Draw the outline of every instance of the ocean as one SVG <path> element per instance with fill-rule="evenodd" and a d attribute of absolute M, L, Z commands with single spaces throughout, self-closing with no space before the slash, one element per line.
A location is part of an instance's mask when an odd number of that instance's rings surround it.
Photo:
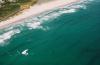
<path fill-rule="evenodd" d="M 80 0 L 84 2 L 82 2 L 74 3 L 74 4 L 56 8 L 46 12 L 40 14 L 36 16 L 32 16 L 23 20 L 19 23 L 14 25 L 11 25 L 8 27 L 0 30 L 0 65 L 100 65 L 100 24 L 100 0 Z"/>

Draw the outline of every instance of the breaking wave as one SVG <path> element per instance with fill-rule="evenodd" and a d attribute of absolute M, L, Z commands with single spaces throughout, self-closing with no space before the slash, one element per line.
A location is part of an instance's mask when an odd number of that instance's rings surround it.
<path fill-rule="evenodd" d="M 2 46 L 8 43 L 6 42 L 10 39 L 12 39 L 10 38 L 16 34 L 20 33 L 24 28 L 25 27 L 29 29 L 30 30 L 36 29 L 40 29 L 44 31 L 46 31 L 50 29 L 48 26 L 43 26 L 42 24 L 48 21 L 49 20 L 53 20 L 58 17 L 62 15 L 63 14 L 71 14 L 76 12 L 81 9 L 86 9 L 87 8 L 86 4 L 90 3 L 92 1 L 94 0 L 81 0 L 80 2 L 65 6 L 53 9 L 53 10 L 46 12 L 43 13 L 39 15 L 30 17 L 24 20 L 21 20 L 23 21 L 19 24 L 8 26 L 10 27 L 3 30 L 7 31 L 2 34 L 0 34 L 0 45 Z"/>
<path fill-rule="evenodd" d="M 21 30 L 16 29 L 14 30 L 8 31 L 0 35 L 0 44 L 1 46 L 5 45 L 5 43 L 4 45 L 5 41 L 7 41 L 14 35 L 21 32 L 19 31 Z"/>

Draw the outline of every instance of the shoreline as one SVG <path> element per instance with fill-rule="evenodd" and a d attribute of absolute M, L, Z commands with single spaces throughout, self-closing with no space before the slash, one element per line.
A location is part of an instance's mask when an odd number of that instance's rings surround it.
<path fill-rule="evenodd" d="M 52 9 L 58 7 L 65 5 L 67 5 L 77 2 L 81 1 L 79 0 L 73 0 L 67 1 L 69 0 L 65 1 L 67 0 L 53 0 L 55 1 L 51 1 L 43 4 L 37 4 L 33 6 L 30 7 L 30 9 L 25 10 L 20 14 L 16 16 L 12 17 L 5 21 L 1 21 L 0 24 L 0 29 L 2 29 L 8 27 L 10 25 L 16 24 L 25 19 L 32 16 L 35 16 L 41 13 Z M 56 4 L 58 5 L 55 5 Z"/>

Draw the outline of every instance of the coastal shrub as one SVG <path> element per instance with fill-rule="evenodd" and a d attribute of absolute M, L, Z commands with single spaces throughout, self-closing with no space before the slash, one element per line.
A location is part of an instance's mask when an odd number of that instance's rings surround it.
<path fill-rule="evenodd" d="M 3 20 L 5 20 L 7 18 L 11 17 L 11 16 L 16 14 L 18 12 L 25 9 L 30 7 L 30 6 L 34 4 L 39 0 L 14 0 L 16 1 L 11 0 L 13 1 L 5 0 L 5 3 L 3 3 L 1 8 L 0 9 L 0 21 Z"/>

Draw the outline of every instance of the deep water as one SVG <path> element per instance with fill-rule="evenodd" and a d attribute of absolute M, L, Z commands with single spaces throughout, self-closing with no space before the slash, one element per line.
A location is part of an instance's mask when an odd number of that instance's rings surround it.
<path fill-rule="evenodd" d="M 33 23 L 30 23 L 29 22 L 27 26 L 25 26 L 28 21 L 34 21 L 32 20 L 26 20 L 25 24 L 17 25 L 12 29 L 12 28 L 0 30 L 1 37 L 0 38 L 1 43 L 0 50 L 0 65 L 100 65 L 100 2 L 98 1 L 99 2 L 90 3 L 85 5 L 87 9 L 83 9 L 81 8 L 72 13 L 64 13 L 56 16 L 52 16 L 49 19 L 45 20 L 42 18 L 41 17 L 42 23 L 41 25 L 38 21 L 37 26 L 33 25 L 33 28 L 31 24 L 30 26 L 28 25 Z M 27 50 L 26 55 L 21 53 Z M 11 31 L 9 32 L 7 34 L 7 31 Z M 5 39 L 4 41 L 2 38 L 2 37 Z M 3 40 L 4 42 L 1 41 Z M 7 36 L 8 34 L 8 38 Z"/>

